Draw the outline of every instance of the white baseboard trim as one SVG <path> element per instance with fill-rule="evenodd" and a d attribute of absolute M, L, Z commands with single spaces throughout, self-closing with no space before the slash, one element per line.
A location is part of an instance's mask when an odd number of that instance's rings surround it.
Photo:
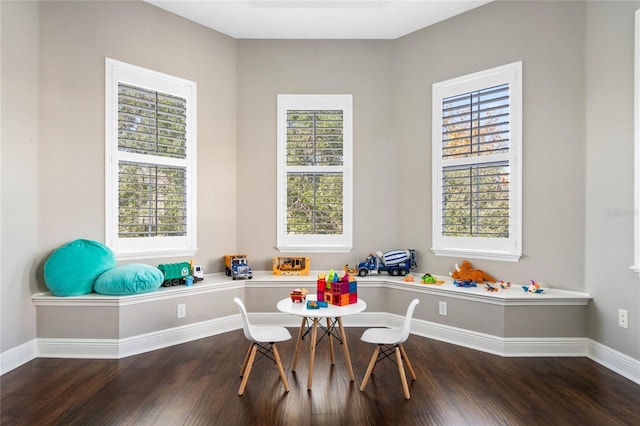
<path fill-rule="evenodd" d="M 4 352 L 0 353 L 0 375 L 3 375 L 8 372 L 36 358 L 37 356 L 37 339 L 34 339 L 12 348 Z"/>
<path fill-rule="evenodd" d="M 121 339 L 82 339 L 42 338 L 38 339 L 37 350 L 38 357 L 65 358 L 85 358 L 108 359 L 118 359 L 208 337 L 241 328 L 240 315 L 232 315 L 211 320 L 144 334 Z"/>
<path fill-rule="evenodd" d="M 68 339 L 60 338 L 50 339 L 42 338 L 33 340 L 0 354 L 1 375 L 6 373 L 38 357 L 71 358 L 118 359 L 199 339 L 231 331 L 241 329 L 241 322 L 238 314 L 122 339 Z M 640 361 L 587 338 L 503 338 L 422 320 L 413 319 L 411 330 L 413 334 L 505 357 L 587 357 L 633 382 L 640 384 Z M 402 316 L 385 313 L 364 313 L 344 318 L 344 325 L 352 327 L 369 327 L 398 326 L 402 321 Z M 250 314 L 251 321 L 262 325 L 283 325 L 287 327 L 297 328 L 300 324 L 300 319 L 279 313 Z"/>
<path fill-rule="evenodd" d="M 640 361 L 590 339 L 587 339 L 587 357 L 609 369 L 634 382 L 640 385 Z"/>
<path fill-rule="evenodd" d="M 425 337 L 505 357 L 517 357 L 568 356 L 584 357 L 587 353 L 586 348 L 586 342 L 584 338 L 541 338 L 533 337 L 511 338 L 504 338 L 430 322 L 418 320 L 414 320 L 412 327 L 412 333 Z"/>

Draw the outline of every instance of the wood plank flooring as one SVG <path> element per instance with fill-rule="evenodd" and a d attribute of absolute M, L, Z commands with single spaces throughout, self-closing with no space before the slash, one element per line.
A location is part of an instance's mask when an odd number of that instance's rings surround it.
<path fill-rule="evenodd" d="M 363 328 L 346 328 L 357 382 L 349 382 L 341 348 L 336 346 L 336 365 L 330 365 L 327 341 L 318 344 L 312 391 L 307 391 L 308 339 L 294 373 L 290 372 L 295 340 L 281 343 L 279 349 L 289 381 L 290 393 L 284 393 L 275 364 L 266 357 L 256 362 L 243 397 L 237 395 L 240 382 L 239 372 L 248 344 L 240 330 L 119 360 L 36 359 L 0 377 L 1 425 L 334 425 L 640 425 L 640 386 L 586 358 L 504 358 L 412 335 L 405 345 L 418 379 L 409 383 L 411 399 L 405 400 L 396 365 L 387 360 L 377 366 L 364 393 L 358 389 L 374 347 L 359 340 Z M 297 330 L 290 329 L 292 335 L 297 336 Z"/>

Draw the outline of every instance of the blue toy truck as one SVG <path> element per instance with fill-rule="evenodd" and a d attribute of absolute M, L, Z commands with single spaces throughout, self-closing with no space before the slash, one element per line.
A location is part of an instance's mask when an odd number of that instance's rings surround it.
<path fill-rule="evenodd" d="M 245 278 L 252 279 L 252 271 L 251 267 L 247 264 L 247 255 L 243 254 L 238 254 L 234 255 L 225 255 L 225 272 L 227 276 L 231 276 L 233 280 L 240 278 Z"/>
<path fill-rule="evenodd" d="M 358 263 L 357 268 L 358 276 L 363 277 L 371 273 L 375 272 L 379 274 L 383 271 L 387 271 L 391 276 L 406 276 L 410 271 L 416 267 L 415 254 L 415 250 L 409 249 L 407 250 L 392 250 L 383 253 L 379 251 L 375 254 L 371 254 L 363 261 Z"/>

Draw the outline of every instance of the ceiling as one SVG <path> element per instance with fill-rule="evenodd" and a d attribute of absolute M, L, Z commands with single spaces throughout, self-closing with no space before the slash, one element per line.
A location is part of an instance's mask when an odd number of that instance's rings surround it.
<path fill-rule="evenodd" d="M 492 0 L 396 0 L 380 1 L 358 0 L 345 1 L 341 0 L 285 0 L 281 1 L 263 0 L 244 1 L 240 0 L 144 0 L 148 3 L 237 39 L 395 39 L 487 3 Z"/>

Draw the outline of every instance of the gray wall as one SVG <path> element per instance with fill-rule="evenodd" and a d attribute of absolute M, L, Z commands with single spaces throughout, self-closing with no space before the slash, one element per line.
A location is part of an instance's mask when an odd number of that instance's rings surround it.
<path fill-rule="evenodd" d="M 232 39 L 157 8 L 141 2 L 41 2 L 40 72 L 41 132 L 40 157 L 45 159 L 40 166 L 40 215 L 42 255 L 67 241 L 81 237 L 104 241 L 104 58 L 108 57 L 197 82 L 198 122 L 198 241 L 199 251 L 197 261 L 211 271 L 225 251 L 235 249 L 235 193 L 236 134 L 235 130 L 236 42 Z"/>
<path fill-rule="evenodd" d="M 0 351 L 5 351 L 35 338 L 35 311 L 29 295 L 46 290 L 41 271 L 45 260 L 54 249 L 74 238 L 87 238 L 104 242 L 104 58 L 108 57 L 195 81 L 198 85 L 198 259 L 207 272 L 221 268 L 223 254 L 236 248 L 236 40 L 141 2 L 2 2 L 2 9 L 2 327 Z M 149 259 L 147 263 L 158 264 L 166 259 Z"/>
<path fill-rule="evenodd" d="M 403 182 L 414 180 L 412 208 L 398 208 L 398 240 L 419 250 L 422 270 L 437 274 L 446 274 L 463 259 L 436 256 L 431 253 L 431 184 L 431 100 L 433 83 L 516 61 L 523 61 L 523 258 L 516 263 L 470 259 L 472 264 L 487 271 L 500 280 L 526 283 L 532 278 L 548 286 L 579 291 L 585 291 L 583 268 L 584 246 L 584 100 L 584 4 L 580 2 L 495 2 L 401 38 L 394 47 L 394 91 L 396 108 L 395 125 L 398 142 L 398 192 L 400 197 L 407 196 Z"/>
<path fill-rule="evenodd" d="M 391 83 L 391 41 L 329 41 L 239 40 L 238 45 L 238 251 L 250 253 L 250 261 L 254 268 L 266 270 L 271 268 L 271 259 L 279 254 L 275 248 L 276 236 L 276 102 L 277 94 L 353 94 L 354 148 L 354 248 L 350 254 L 336 255 L 311 254 L 311 269 L 326 270 L 361 261 L 371 251 L 395 248 L 397 220 L 395 214 L 395 148 L 393 138 L 393 99 Z"/>
<path fill-rule="evenodd" d="M 104 240 L 104 56 L 194 80 L 198 83 L 198 224 L 199 260 L 208 272 L 222 269 L 222 255 L 232 251 L 248 252 L 256 269 L 266 269 L 275 254 L 275 110 L 277 93 L 354 93 L 354 251 L 341 256 L 312 256 L 313 269 L 325 269 L 356 261 L 374 249 L 417 248 L 420 270 L 445 275 L 459 259 L 430 255 L 431 209 L 430 165 L 431 83 L 520 59 L 524 67 L 524 258 L 518 263 L 472 262 L 500 278 L 518 282 L 533 278 L 554 287 L 591 292 L 594 296 L 588 320 L 589 338 L 640 360 L 640 282 L 628 268 L 633 258 L 633 124 L 633 13 L 640 3 L 635 2 L 494 2 L 395 41 L 237 41 L 141 2 L 86 2 L 0 3 L 2 18 L 2 330 L 0 352 L 35 339 L 35 314 L 28 295 L 45 289 L 40 272 L 47 255 L 61 243 L 80 237 Z M 630 329 L 617 327 L 617 308 L 629 309 Z"/>
<path fill-rule="evenodd" d="M 39 222 L 38 186 L 39 166 L 38 150 L 41 143 L 38 122 L 39 113 L 38 60 L 38 3 L 24 3 L 2 2 L 0 10 L 2 35 L 1 42 L 1 142 L 0 150 L 1 168 L 1 210 L 0 311 L 0 352 L 23 344 L 35 338 L 35 308 L 29 296 L 38 289 L 35 284 L 38 272 L 40 227 Z"/>
<path fill-rule="evenodd" d="M 633 219 L 639 212 L 634 212 L 633 179 L 634 134 L 633 129 L 634 11 L 640 7 L 640 2 L 589 2 L 586 17 L 586 142 L 586 196 L 585 213 L 586 229 L 585 283 L 594 300 L 590 305 L 588 330 L 589 338 L 640 360 L 640 282 L 637 274 L 629 269 L 633 262 Z M 617 312 L 620 307 L 629 311 L 629 329 L 618 327 Z"/>

